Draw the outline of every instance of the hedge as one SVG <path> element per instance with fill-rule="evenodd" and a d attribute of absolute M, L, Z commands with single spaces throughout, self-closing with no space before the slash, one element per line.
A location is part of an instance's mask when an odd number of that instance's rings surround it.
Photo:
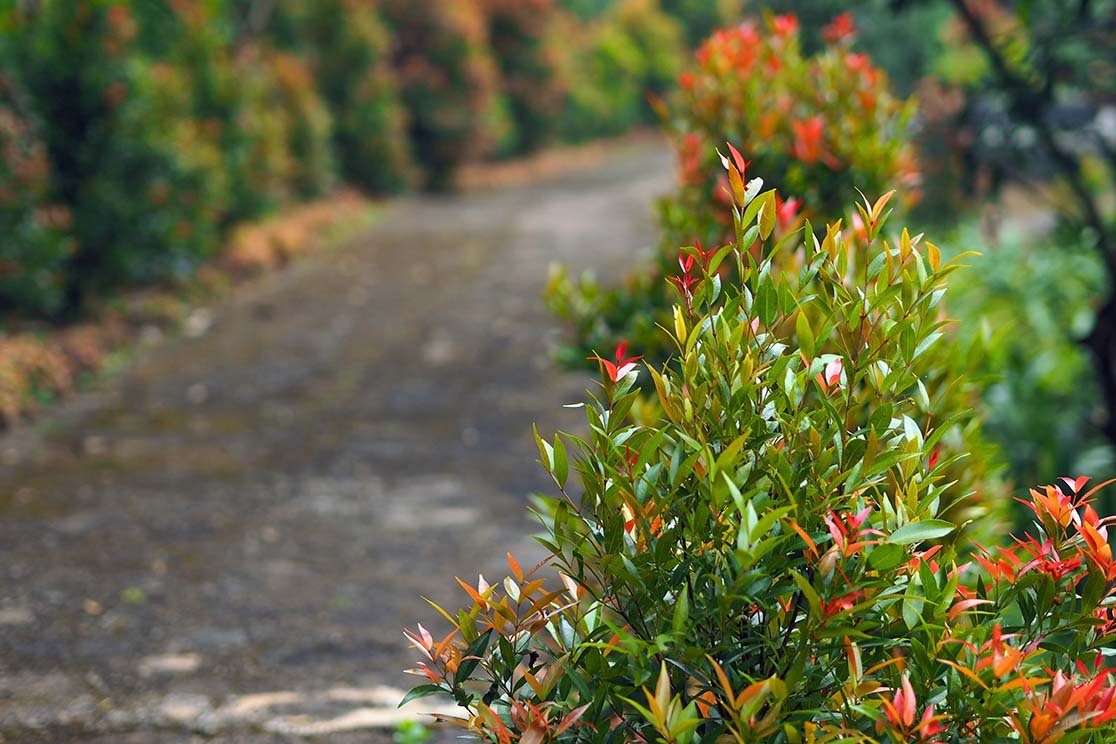
<path fill-rule="evenodd" d="M 343 180 L 373 193 L 394 193 L 419 183 L 430 188 L 451 188 L 459 165 L 480 158 L 527 152 L 546 143 L 615 134 L 654 118 L 645 95 L 665 92 L 677 70 L 692 24 L 708 24 L 712 6 L 665 0 L 674 18 L 655 0 L 621 0 L 599 13 L 576 14 L 561 0 L 279 0 L 272 4 L 240 0 L 45 0 L 0 8 L 0 281 L 0 312 L 6 317 L 71 318 L 88 306 L 89 299 L 128 285 L 186 275 L 219 247 L 233 226 L 329 191 Z M 716 14 L 734 5 L 722 1 Z"/>

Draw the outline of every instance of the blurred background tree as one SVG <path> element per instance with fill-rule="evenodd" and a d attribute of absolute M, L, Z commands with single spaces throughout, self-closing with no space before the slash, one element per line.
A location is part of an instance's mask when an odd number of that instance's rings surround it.
<path fill-rule="evenodd" d="M 995 425 L 1013 435 L 1004 450 L 1019 470 L 1056 468 L 1056 472 L 1113 471 L 1111 442 L 1116 442 L 1116 203 L 1116 55 L 1116 3 L 1106 0 L 1058 0 L 1002 2 L 949 0 L 952 16 L 942 28 L 950 46 L 933 67 L 942 84 L 960 92 L 964 103 L 958 107 L 955 122 L 966 131 L 964 158 L 977 177 L 968 179 L 969 188 L 982 187 L 987 195 L 1011 186 L 1026 188 L 1031 201 L 1053 217 L 1048 226 L 1014 214 L 1017 230 L 989 252 L 985 301 L 970 310 L 1015 326 L 997 362 L 1009 371 L 990 390 Z M 898 18 L 943 5 L 935 0 L 895 0 Z M 1009 318 L 1003 313 L 1005 300 L 1015 309 Z"/>

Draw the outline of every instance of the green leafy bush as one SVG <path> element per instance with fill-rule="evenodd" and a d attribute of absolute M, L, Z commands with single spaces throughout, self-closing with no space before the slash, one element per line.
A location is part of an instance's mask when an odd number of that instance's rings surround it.
<path fill-rule="evenodd" d="M 744 0 L 659 0 L 664 13 L 676 19 L 683 27 L 688 48 L 695 48 L 715 29 L 740 21 L 744 12 Z"/>
<path fill-rule="evenodd" d="M 327 103 L 334 118 L 334 146 L 343 177 L 372 192 L 394 192 L 405 188 L 414 178 L 406 127 L 406 115 L 391 68 L 391 39 L 374 2 L 370 0 L 287 0 L 275 8 L 269 31 L 278 44 L 299 54 L 314 76 L 314 83 Z"/>
<path fill-rule="evenodd" d="M 563 130 L 567 139 L 580 140 L 603 135 L 615 135 L 641 123 L 651 123 L 655 117 L 646 97 L 664 94 L 681 67 L 684 45 L 681 26 L 659 8 L 657 0 L 620 0 L 607 13 L 589 22 L 583 33 L 583 46 L 575 47 L 571 60 L 571 80 L 570 99 L 564 113 Z"/>
<path fill-rule="evenodd" d="M 563 57 L 566 41 L 555 32 L 568 22 L 555 0 L 483 0 L 488 34 L 514 125 L 514 141 L 509 149 L 513 152 L 526 152 L 537 148 L 556 135 L 557 123 L 567 94 Z"/>
<path fill-rule="evenodd" d="M 653 329 L 668 320 L 672 299 L 665 278 L 677 271 L 673 246 L 698 243 L 717 247 L 730 237 L 731 227 L 725 208 L 734 189 L 744 189 L 747 168 L 740 168 L 740 182 L 732 185 L 717 161 L 729 153 L 726 142 L 736 146 L 751 167 L 788 197 L 776 204 L 779 230 L 790 230 L 805 216 L 817 222 L 838 219 L 857 190 L 877 194 L 896 181 L 910 186 L 917 178 L 914 153 L 904 136 L 913 104 L 896 99 L 889 91 L 885 75 L 863 54 L 850 49 L 855 30 L 846 16 L 835 22 L 828 33 L 830 47 L 816 56 L 805 56 L 799 51 L 797 19 L 790 15 L 768 18 L 763 29 L 750 22 L 717 32 L 697 51 L 694 67 L 680 75 L 680 100 L 670 126 L 679 165 L 679 188 L 660 205 L 665 249 L 643 276 L 636 275 L 623 287 L 604 290 L 587 277 L 576 283 L 561 272 L 554 276 L 547 294 L 551 309 L 574 327 L 574 349 L 566 358 L 582 358 L 592 349 L 610 347 L 625 337 L 659 360 L 668 353 Z M 905 188 L 892 204 L 902 206 L 913 190 Z"/>
<path fill-rule="evenodd" d="M 137 26 L 126 2 L 81 0 L 20 6 L 1 15 L 0 60 L 12 76 L 13 90 L 20 90 L 24 120 L 36 128 L 49 174 L 38 183 L 47 204 L 68 210 L 65 228 L 70 242 L 63 259 L 54 240 L 5 248 L 5 253 L 22 253 L 35 283 L 54 273 L 43 285 L 51 288 L 39 299 L 6 297 L 3 305 L 19 302 L 24 309 L 50 313 L 77 309 L 87 293 L 121 282 L 141 281 L 187 271 L 213 246 L 215 210 L 207 164 L 173 140 L 181 121 L 161 121 L 150 116 L 157 95 L 152 66 L 131 52 Z"/>
<path fill-rule="evenodd" d="M 65 206 L 51 203 L 51 166 L 36 123 L 18 111 L 20 95 L 10 81 L 0 77 L 0 236 L 0 307 L 5 311 L 22 310 L 49 315 L 60 311 L 65 301 L 62 270 L 74 246 L 67 232 L 71 221 L 70 212 Z"/>
<path fill-rule="evenodd" d="M 336 163 L 332 146 L 333 119 L 328 108 L 316 89 L 314 78 L 301 59 L 294 55 L 265 48 L 258 50 L 259 57 L 257 62 L 264 70 L 266 98 L 262 103 L 270 111 L 276 112 L 284 133 L 283 147 L 288 155 L 290 166 L 283 178 L 293 200 L 305 200 L 325 193 L 336 184 Z"/>
<path fill-rule="evenodd" d="M 1096 314 L 1094 299 L 1103 287 L 1103 269 L 1097 256 L 1079 237 L 1063 230 L 1035 235 L 1009 224 L 993 235 L 982 234 L 975 219 L 962 224 L 945 244 L 961 247 L 980 245 L 983 255 L 973 259 L 973 269 L 962 274 L 951 291 L 950 309 L 960 319 L 959 332 L 962 337 L 987 336 L 988 354 L 983 366 L 986 429 L 989 439 L 999 444 L 1012 477 L 1018 483 L 1047 482 L 1066 472 L 1116 473 L 1116 458 L 1099 425 L 1104 416 L 1101 394 L 1093 377 L 1087 350 L 1074 340 L 1085 336 Z M 1111 491 L 1105 504 L 1109 511 L 1116 510 Z M 1019 517 L 1027 521 L 1027 511 L 1017 507 Z"/>
<path fill-rule="evenodd" d="M 734 239 L 721 250 L 683 250 L 684 273 L 669 335 L 680 356 L 677 365 L 647 369 L 665 416 L 644 426 L 631 422 L 640 365 L 623 347 L 601 364 L 603 391 L 587 401 L 588 435 L 537 439 L 540 455 L 560 494 L 538 502 L 547 560 L 527 572 L 509 555 L 510 576 L 502 582 L 460 582 L 472 602 L 456 614 L 442 613 L 453 627 L 441 640 L 422 627 L 407 633 L 422 657 L 416 672 L 426 679 L 409 697 L 449 693 L 464 709 L 457 723 L 489 742 L 650 742 L 1106 742 L 1116 731 L 1116 677 L 1108 656 L 1115 633 L 1116 563 L 1107 540 L 1109 522 L 1093 510 L 1086 477 L 1031 491 L 1035 533 L 1007 547 L 981 547 L 957 536 L 979 530 L 987 515 L 960 516 L 955 507 L 972 501 L 973 485 L 956 480 L 967 469 L 965 441 L 949 455 L 941 448 L 965 413 L 945 411 L 927 385 L 934 366 L 926 351 L 941 341 L 946 278 L 957 269 L 933 245 L 903 233 L 894 241 L 881 239 L 888 199 L 857 206 L 867 230 L 862 241 L 833 223 L 816 238 L 810 229 L 775 242 L 774 194 L 733 196 Z M 734 265 L 738 284 L 722 283 L 719 268 Z M 563 585 L 547 588 L 548 570 L 558 570 Z"/>
<path fill-rule="evenodd" d="M 486 22 L 481 6 L 474 0 L 383 0 L 383 10 L 395 44 L 395 72 L 409 117 L 410 139 L 415 156 L 424 169 L 427 187 L 443 189 L 451 187 L 455 170 L 463 163 L 495 150 L 511 134 L 507 113 L 499 88 L 498 71 L 488 43 Z"/>
<path fill-rule="evenodd" d="M 659 5 L 663 13 L 675 20 L 683 28 L 685 42 L 689 48 L 695 47 L 714 29 L 738 21 L 742 15 L 745 3 L 741 0 L 659 0 Z M 560 5 L 578 18 L 584 20 L 590 20 L 606 14 L 623 0 L 559 0 Z"/>
<path fill-rule="evenodd" d="M 559 0 L 561 6 L 578 18 L 582 20 L 588 20 L 599 16 L 608 10 L 617 0 Z"/>
<path fill-rule="evenodd" d="M 168 64 L 180 68 L 185 80 L 185 88 L 167 93 L 187 104 L 209 140 L 222 152 L 228 187 L 227 203 L 221 226 L 256 218 L 297 198 L 319 194 L 335 181 L 335 162 L 330 150 L 332 124 L 328 110 L 319 96 L 302 61 L 273 50 L 253 39 L 237 44 L 229 4 L 223 0 L 179 0 L 168 9 L 173 19 L 171 43 L 159 47 Z"/>

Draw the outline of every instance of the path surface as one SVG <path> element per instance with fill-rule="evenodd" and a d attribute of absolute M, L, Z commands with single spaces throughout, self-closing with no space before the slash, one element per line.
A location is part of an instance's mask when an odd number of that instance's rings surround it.
<path fill-rule="evenodd" d="M 652 199 L 670 187 L 670 159 L 648 144 L 612 154 L 592 168 L 521 189 L 442 198 L 415 198 L 394 204 L 376 227 L 344 248 L 314 256 L 246 288 L 213 312 L 207 333 L 160 344 L 123 374 L 59 408 L 33 428 L 8 433 L 0 444 L 0 741 L 179 742 L 204 734 L 222 742 L 296 741 L 313 733 L 363 727 L 407 679 L 399 671 L 411 662 L 400 628 L 432 615 L 418 595 L 459 605 L 452 576 L 504 575 L 504 550 L 535 556 L 524 506 L 529 492 L 547 488 L 529 431 L 535 420 L 543 431 L 580 426 L 581 413 L 560 406 L 580 399 L 589 379 L 555 369 L 547 356 L 559 333 L 538 300 L 550 262 L 561 261 L 615 276 L 654 241 Z M 362 732 L 329 741 L 382 741 L 384 735 Z"/>

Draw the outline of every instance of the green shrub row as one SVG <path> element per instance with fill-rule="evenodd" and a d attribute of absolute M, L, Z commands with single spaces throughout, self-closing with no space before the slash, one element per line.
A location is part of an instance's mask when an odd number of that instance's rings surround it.
<path fill-rule="evenodd" d="M 656 0 L 618 0 L 582 17 L 554 0 L 157 0 L 47 0 L 5 5 L 0 14 L 0 314 L 56 317 L 80 312 L 89 297 L 118 286 L 187 274 L 212 250 L 230 225 L 259 217 L 287 203 L 322 195 L 342 180 L 378 194 L 414 187 L 449 188 L 462 162 L 528 152 L 547 143 L 610 135 L 654 119 L 645 95 L 664 91 L 677 72 L 690 26 L 723 19 L 736 5 L 665 3 L 677 15 L 668 15 Z"/>

